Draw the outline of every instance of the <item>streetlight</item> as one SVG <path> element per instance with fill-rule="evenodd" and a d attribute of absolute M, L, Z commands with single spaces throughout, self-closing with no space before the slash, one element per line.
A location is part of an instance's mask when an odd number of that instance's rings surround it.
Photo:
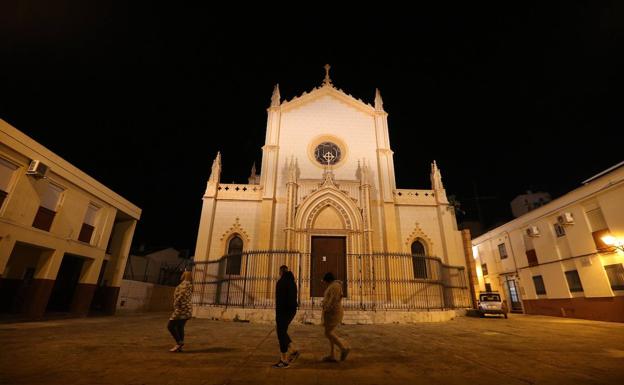
<path fill-rule="evenodd" d="M 620 250 L 620 251 L 624 252 L 624 243 L 622 240 L 615 237 L 611 235 L 606 235 L 601 238 L 602 240 L 606 245 L 614 247 Z"/>

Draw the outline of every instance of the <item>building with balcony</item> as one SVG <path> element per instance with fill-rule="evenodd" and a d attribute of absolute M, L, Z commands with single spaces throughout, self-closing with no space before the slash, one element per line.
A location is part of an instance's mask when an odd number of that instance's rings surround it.
<path fill-rule="evenodd" d="M 582 186 L 562 196 L 472 240 L 473 250 L 480 290 L 499 290 L 504 295 L 512 310 L 534 314 L 624 322 L 624 250 L 621 246 L 624 239 L 624 162 L 615 166 L 583 182 Z"/>
<path fill-rule="evenodd" d="M 139 208 L 4 121 L 0 119 L 0 312 L 38 318 L 51 311 L 83 316 L 92 311 L 111 314 L 115 312 L 118 294 L 136 224 L 141 214 Z"/>

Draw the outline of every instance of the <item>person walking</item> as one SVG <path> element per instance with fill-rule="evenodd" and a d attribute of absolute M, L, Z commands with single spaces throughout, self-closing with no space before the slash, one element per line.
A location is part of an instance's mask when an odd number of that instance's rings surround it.
<path fill-rule="evenodd" d="M 184 344 L 184 328 L 186 323 L 192 316 L 192 273 L 189 271 L 184 271 L 181 277 L 182 281 L 176 288 L 174 292 L 174 299 L 173 304 L 174 310 L 168 322 L 167 328 L 173 337 L 176 343 L 174 347 L 170 349 L 170 352 L 182 352 L 182 348 Z"/>
<path fill-rule="evenodd" d="M 324 275 L 323 279 L 328 285 L 324 293 L 324 298 L 322 304 L 322 320 L 325 331 L 325 335 L 328 339 L 330 343 L 330 354 L 322 359 L 326 362 L 338 362 L 334 356 L 334 345 L 337 345 L 341 351 L 340 356 L 341 361 L 345 360 L 351 349 L 347 342 L 337 336 L 335 332 L 336 327 L 342 322 L 344 312 L 342 307 L 343 285 L 342 281 L 336 279 L 333 273 L 329 272 Z"/>
<path fill-rule="evenodd" d="M 292 341 L 287 332 L 289 325 L 296 315 L 297 309 L 297 288 L 293 274 L 286 265 L 282 265 L 279 270 L 280 278 L 276 284 L 275 296 L 276 312 L 276 328 L 280 351 L 280 360 L 271 367 L 278 368 L 286 368 L 299 356 L 299 352 L 293 348 Z"/>

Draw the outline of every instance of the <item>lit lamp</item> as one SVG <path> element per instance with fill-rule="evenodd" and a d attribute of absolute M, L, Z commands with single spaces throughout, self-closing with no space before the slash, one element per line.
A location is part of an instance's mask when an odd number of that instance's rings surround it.
<path fill-rule="evenodd" d="M 623 252 L 624 252 L 624 242 L 621 240 L 616 238 L 611 235 L 606 235 L 601 238 L 604 243 L 609 246 L 614 247 L 618 249 Z"/>

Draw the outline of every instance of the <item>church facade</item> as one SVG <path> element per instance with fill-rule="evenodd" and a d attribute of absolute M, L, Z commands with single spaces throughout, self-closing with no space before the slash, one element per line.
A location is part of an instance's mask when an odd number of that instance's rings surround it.
<path fill-rule="evenodd" d="M 380 92 L 376 90 L 374 105 L 368 104 L 334 87 L 326 65 L 326 74 L 321 86 L 287 101 L 281 100 L 279 86 L 275 86 L 268 111 L 267 127 L 260 174 L 253 168 L 247 184 L 225 184 L 220 182 L 221 155 L 217 154 L 205 192 L 195 254 L 195 281 L 205 283 L 195 303 L 217 305 L 225 299 L 229 304 L 242 302 L 243 306 L 271 305 L 271 292 L 280 264 L 287 264 L 298 278 L 300 286 L 300 304 L 313 304 L 322 294 L 321 277 L 329 270 L 345 283 L 346 302 L 352 301 L 354 307 L 364 308 L 391 303 L 400 308 L 414 308 L 449 307 L 445 300 L 445 288 L 466 290 L 466 257 L 461 233 L 457 228 L 453 205 L 449 205 L 440 170 L 434 160 L 431 165 L 431 185 L 424 189 L 401 189 L 396 187 L 393 153 L 390 145 L 387 118 Z M 228 287 L 217 287 L 228 280 Z"/>

